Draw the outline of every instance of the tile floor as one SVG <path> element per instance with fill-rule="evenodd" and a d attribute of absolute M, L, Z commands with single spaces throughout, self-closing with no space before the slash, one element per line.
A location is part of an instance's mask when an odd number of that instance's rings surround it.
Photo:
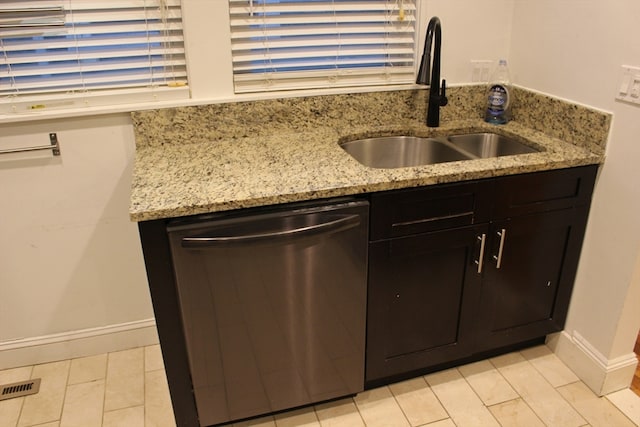
<path fill-rule="evenodd" d="M 502 426 L 604 426 L 611 427 L 640 425 L 640 398 L 628 389 L 598 399 L 546 346 L 539 346 L 360 393 L 355 397 L 240 423 L 234 426 L 288 427 L 299 426 L 378 426 L 383 427 L 404 426 L 457 427 Z M 174 426 L 163 363 L 158 345 L 101 355 L 0 371 L 0 385 L 35 378 L 42 378 L 41 391 L 36 395 L 0 401 L 0 427 L 67 427 L 76 426 L 133 427 L 142 426 L 151 427 Z"/>

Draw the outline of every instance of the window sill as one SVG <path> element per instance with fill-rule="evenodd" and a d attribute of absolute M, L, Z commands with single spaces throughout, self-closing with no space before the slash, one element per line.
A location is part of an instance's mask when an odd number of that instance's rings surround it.
<path fill-rule="evenodd" d="M 237 102 L 257 101 L 271 99 L 329 95 L 352 93 L 361 93 L 379 91 L 389 91 L 418 89 L 426 87 L 413 84 L 340 88 L 305 90 L 241 94 L 233 94 L 229 96 L 210 98 L 197 98 L 177 99 L 130 103 L 123 103 L 115 105 L 78 108 L 57 108 L 0 114 L 0 124 L 4 124 L 51 120 L 56 119 L 69 119 L 81 117 L 122 113 L 129 113 L 137 111 L 213 104 Z"/>

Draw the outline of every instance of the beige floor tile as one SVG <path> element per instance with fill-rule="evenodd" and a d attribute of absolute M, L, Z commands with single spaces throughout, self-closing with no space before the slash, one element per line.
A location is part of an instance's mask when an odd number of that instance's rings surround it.
<path fill-rule="evenodd" d="M 8 369 L 4 370 L 0 370 L 0 384 L 5 384 L 10 383 L 17 382 L 30 379 L 33 368 L 33 366 L 27 366 L 21 367 Z"/>
<path fill-rule="evenodd" d="M 457 368 L 486 406 L 488 406 L 515 399 L 519 396 L 515 391 L 489 361 L 485 360 L 465 365 Z"/>
<path fill-rule="evenodd" d="M 446 419 L 427 424 L 425 427 L 456 427 L 455 423 L 449 418 Z"/>
<path fill-rule="evenodd" d="M 137 406 L 113 411 L 105 412 L 103 418 L 103 422 L 102 427 L 145 427 L 144 412 L 144 406 Z"/>
<path fill-rule="evenodd" d="M 449 416 L 423 377 L 419 377 L 410 380 L 397 383 L 390 385 L 389 387 L 412 427 L 417 426 L 448 418 Z"/>
<path fill-rule="evenodd" d="M 109 353 L 107 365 L 106 388 L 104 406 L 104 411 L 109 411 L 136 406 L 140 406 L 144 404 L 144 367 L 143 348 L 138 348 L 130 350 Z"/>
<path fill-rule="evenodd" d="M 598 427 L 606 427 L 610 426 L 623 427 L 632 427 L 635 425 L 631 421 L 606 398 L 596 396 L 583 382 L 577 382 L 558 388 L 558 390 L 563 397 L 588 421 L 591 426 Z"/>
<path fill-rule="evenodd" d="M 582 426 L 587 423 L 573 408 L 520 353 L 511 353 L 491 359 L 492 363 L 544 423 L 548 426 L 575 427 Z"/>
<path fill-rule="evenodd" d="M 355 396 L 354 400 L 361 415 L 367 427 L 399 427 L 410 426 L 402 411 L 388 387 L 381 387 L 375 389 L 364 391 Z"/>
<path fill-rule="evenodd" d="M 25 397 L 16 398 L 0 401 L 0 426 L 14 426 L 17 424 Z M 28 366 L 26 367 L 22 367 L 0 371 L 0 384 L 4 385 L 31 379 L 32 366 Z"/>
<path fill-rule="evenodd" d="M 489 407 L 489 409 L 502 427 L 519 427 L 523 426 L 530 427 L 545 427 L 544 423 L 539 419 L 533 411 L 522 399 L 518 398 L 513 400 L 497 404 Z"/>
<path fill-rule="evenodd" d="M 105 379 L 107 366 L 107 354 L 101 354 L 101 355 L 72 359 L 71 364 L 68 383 L 70 385 Z"/>
<path fill-rule="evenodd" d="M 433 391 L 448 413 L 451 418 L 458 427 L 477 427 L 494 426 L 499 427 L 498 423 L 457 369 L 451 369 L 444 371 L 428 375 L 425 378 Z"/>
<path fill-rule="evenodd" d="M 541 345 L 520 351 L 521 353 L 543 376 L 546 380 L 550 382 L 553 387 L 557 387 L 579 381 L 578 377 L 545 345 Z"/>
<path fill-rule="evenodd" d="M 360 393 L 355 398 L 336 401 L 234 424 L 233 427 L 372 427 L 419 426 L 424 427 L 505 426 L 622 427 L 640 426 L 640 398 L 628 389 L 599 398 L 580 381 L 573 381 L 573 373 L 543 345 L 522 351 L 444 371 Z M 90 426 L 113 427 L 176 427 L 159 345 L 122 352 L 0 371 L 0 385 L 32 378 L 42 378 L 41 391 L 35 395 L 0 402 L 0 427 L 55 427 Z M 113 396 L 106 398 L 110 383 L 112 394 L 128 384 L 136 391 L 129 396 L 120 396 L 119 404 Z M 108 398 L 113 406 L 128 405 L 136 400 L 144 403 L 104 411 Z"/>
<path fill-rule="evenodd" d="M 246 421 L 244 421 L 232 424 L 235 427 L 276 427 L 275 420 L 273 416 L 265 416 L 267 417 L 262 417 Z"/>
<path fill-rule="evenodd" d="M 640 396 L 636 395 L 633 391 L 627 388 L 607 395 L 606 398 L 610 401 L 630 419 L 637 425 L 640 426 Z"/>
<path fill-rule="evenodd" d="M 160 345 L 152 345 L 144 348 L 144 354 L 145 372 L 147 372 L 155 370 L 164 369 L 164 365 Z"/>
<path fill-rule="evenodd" d="M 289 411 L 274 415 L 275 421 L 277 427 L 321 427 L 313 407 L 307 407 L 305 408 Z"/>
<path fill-rule="evenodd" d="M 316 414 L 322 427 L 357 427 L 365 425 L 355 404 L 352 398 L 348 398 L 317 405 L 315 407 Z"/>
<path fill-rule="evenodd" d="M 39 392 L 34 395 L 26 396 L 24 402 L 21 414 L 18 422 L 18 426 L 32 426 L 40 424 L 48 423 L 60 420 L 63 405 L 64 397 L 70 366 L 70 360 L 64 360 L 66 361 L 56 362 L 33 366 L 31 378 L 41 378 L 41 383 Z"/>
<path fill-rule="evenodd" d="M 172 408 L 166 376 L 164 371 L 158 370 L 145 373 L 145 391 L 144 395 L 145 407 L 145 427 L 175 427 L 175 419 Z"/>
<path fill-rule="evenodd" d="M 62 427 L 101 427 L 102 425 L 105 384 L 104 379 L 95 381 L 71 385 L 67 386 L 60 425 Z"/>
<path fill-rule="evenodd" d="M 19 397 L 11 399 L 8 400 L 0 401 L 0 426 L 16 426 L 18 421 L 24 400 L 24 397 Z"/>

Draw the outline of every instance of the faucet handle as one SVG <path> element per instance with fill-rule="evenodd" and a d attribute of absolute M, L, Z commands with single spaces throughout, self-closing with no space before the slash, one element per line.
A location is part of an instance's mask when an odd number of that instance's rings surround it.
<path fill-rule="evenodd" d="M 446 80 L 444 79 L 442 79 L 441 92 L 439 98 L 439 102 L 440 106 L 446 106 L 448 102 L 448 100 L 446 96 Z"/>

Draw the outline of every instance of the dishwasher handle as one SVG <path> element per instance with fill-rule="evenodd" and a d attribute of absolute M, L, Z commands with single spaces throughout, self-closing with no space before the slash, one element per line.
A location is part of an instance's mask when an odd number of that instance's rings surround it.
<path fill-rule="evenodd" d="M 252 243 L 296 238 L 309 237 L 324 234 L 330 234 L 342 231 L 356 227 L 360 224 L 360 216 L 356 214 L 352 215 L 331 215 L 330 220 L 315 224 L 303 226 L 291 229 L 265 232 L 254 234 L 244 234 L 228 236 L 191 236 L 182 238 L 181 246 L 187 248 L 201 248 L 224 245 Z"/>

